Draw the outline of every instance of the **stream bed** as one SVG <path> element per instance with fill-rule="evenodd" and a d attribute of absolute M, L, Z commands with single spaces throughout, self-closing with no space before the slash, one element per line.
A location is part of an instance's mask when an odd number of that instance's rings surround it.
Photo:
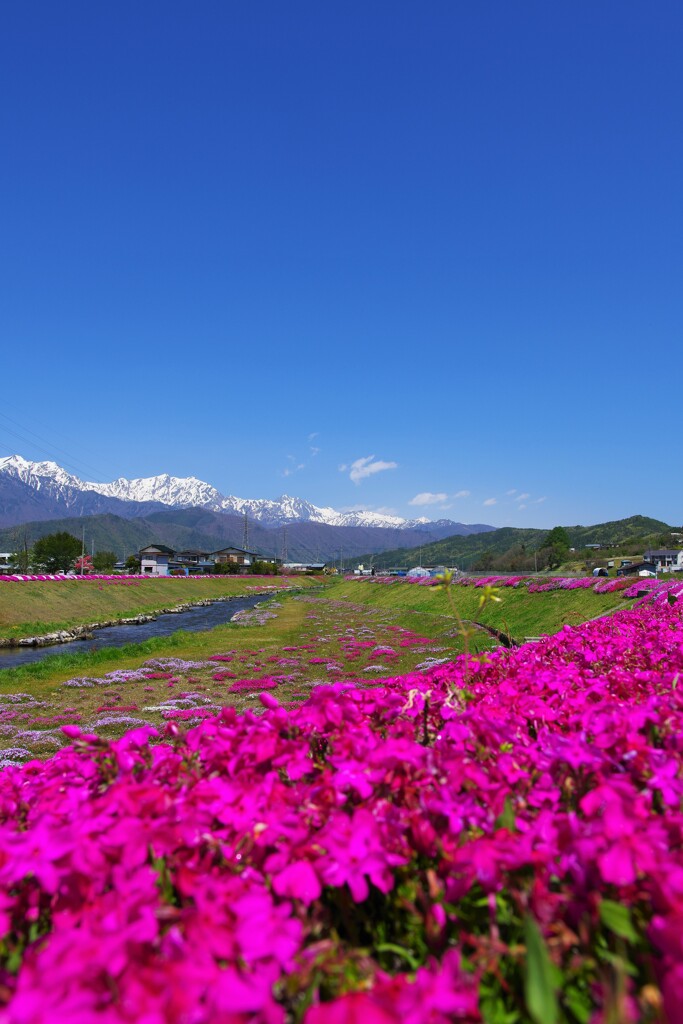
<path fill-rule="evenodd" d="M 0 648 L 0 670 L 23 666 L 57 654 L 76 653 L 108 647 L 120 647 L 130 643 L 141 643 L 151 638 L 169 636 L 179 630 L 190 632 L 206 631 L 230 621 L 237 612 L 252 608 L 268 599 L 270 595 L 259 594 L 195 607 L 185 611 L 159 614 L 155 620 L 138 624 L 119 625 L 92 630 L 92 638 L 42 647 L 29 646 Z"/>

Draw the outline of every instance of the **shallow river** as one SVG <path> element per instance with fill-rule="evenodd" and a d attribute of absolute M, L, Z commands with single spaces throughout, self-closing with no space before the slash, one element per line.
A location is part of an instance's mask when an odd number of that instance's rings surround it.
<path fill-rule="evenodd" d="M 0 648 L 0 670 L 28 664 L 58 654 L 75 653 L 107 647 L 119 647 L 131 643 L 140 643 L 150 638 L 168 636 L 179 630 L 190 632 L 207 631 L 230 620 L 239 611 L 252 608 L 257 604 L 268 599 L 268 595 L 261 594 L 193 608 L 185 612 L 160 614 L 156 620 L 139 624 L 115 626 L 94 630 L 92 639 L 42 647 L 28 647 Z"/>

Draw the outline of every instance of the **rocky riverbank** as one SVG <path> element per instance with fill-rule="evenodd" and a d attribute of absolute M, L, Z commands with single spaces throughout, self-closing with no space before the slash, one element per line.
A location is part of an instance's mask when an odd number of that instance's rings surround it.
<path fill-rule="evenodd" d="M 40 635 L 18 638 L 0 638 L 0 648 L 33 647 L 44 647 L 85 640 L 92 639 L 93 631 L 105 628 L 126 625 L 138 625 L 157 620 L 158 615 L 169 614 L 177 614 L 188 611 L 195 607 L 203 607 L 218 603 L 238 600 L 245 595 L 235 595 L 187 602 L 171 607 L 159 609 L 152 613 L 90 623 Z M 262 596 L 265 600 L 272 595 L 267 590 Z"/>

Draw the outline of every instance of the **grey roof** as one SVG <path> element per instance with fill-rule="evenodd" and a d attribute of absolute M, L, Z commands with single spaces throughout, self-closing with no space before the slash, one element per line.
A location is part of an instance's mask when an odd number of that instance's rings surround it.
<path fill-rule="evenodd" d="M 258 553 L 252 550 L 244 549 L 234 546 L 227 546 L 211 552 L 212 555 L 221 554 L 227 552 L 232 552 L 251 555 L 258 556 Z"/>
<path fill-rule="evenodd" d="M 167 554 L 172 555 L 175 553 L 173 549 L 169 547 L 162 544 L 151 544 L 139 550 L 141 555 L 145 552 L 155 552 Z"/>

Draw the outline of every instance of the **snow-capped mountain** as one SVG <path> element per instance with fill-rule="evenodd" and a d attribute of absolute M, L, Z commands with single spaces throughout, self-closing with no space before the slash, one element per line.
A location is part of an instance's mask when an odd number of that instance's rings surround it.
<path fill-rule="evenodd" d="M 330 507 L 319 507 L 301 498 L 283 495 L 276 499 L 248 499 L 223 495 L 213 486 L 194 477 L 180 478 L 165 474 L 148 478 L 132 479 L 120 478 L 110 483 L 85 482 L 51 461 L 31 462 L 18 455 L 0 458 L 0 482 L 5 488 L 4 507 L 0 496 L 0 512 L 6 520 L 24 506 L 33 513 L 38 500 L 49 518 L 59 515 L 76 516 L 110 512 L 128 518 L 135 518 L 161 508 L 187 509 L 194 508 L 234 515 L 247 514 L 248 518 L 267 526 L 307 522 L 346 527 L 374 527 L 406 530 L 429 529 L 433 524 L 424 517 L 410 520 L 370 511 L 339 512 Z M 461 524 L 440 520 L 440 526 L 454 526 L 453 533 L 479 532 L 480 527 L 469 528 Z"/>
<path fill-rule="evenodd" d="M 430 521 L 424 518 L 414 520 L 368 511 L 339 512 L 330 507 L 318 507 L 303 499 L 284 494 L 276 499 L 246 499 L 231 495 L 225 496 L 209 484 L 194 477 L 181 478 L 165 475 L 129 480 L 121 478 L 111 483 L 102 484 L 90 482 L 82 483 L 82 487 L 106 496 L 134 502 L 156 502 L 175 508 L 201 507 L 213 511 L 240 515 L 246 513 L 250 519 L 271 524 L 285 524 L 289 522 L 315 522 L 338 526 L 365 526 L 411 528 Z"/>
<path fill-rule="evenodd" d="M 52 461 L 32 462 L 24 459 L 18 455 L 14 455 L 0 459 L 0 472 L 4 473 L 19 480 L 38 491 L 56 489 L 63 493 L 67 492 L 71 489 L 83 490 L 88 488 L 78 478 L 70 474 Z"/>
<path fill-rule="evenodd" d="M 179 478 L 164 474 L 155 477 L 132 479 L 120 478 L 110 483 L 81 482 L 82 489 L 91 490 L 108 497 L 118 498 L 119 500 L 141 502 L 154 502 L 173 507 L 201 507 L 216 511 L 222 510 L 223 496 L 211 485 L 194 477 Z"/>

